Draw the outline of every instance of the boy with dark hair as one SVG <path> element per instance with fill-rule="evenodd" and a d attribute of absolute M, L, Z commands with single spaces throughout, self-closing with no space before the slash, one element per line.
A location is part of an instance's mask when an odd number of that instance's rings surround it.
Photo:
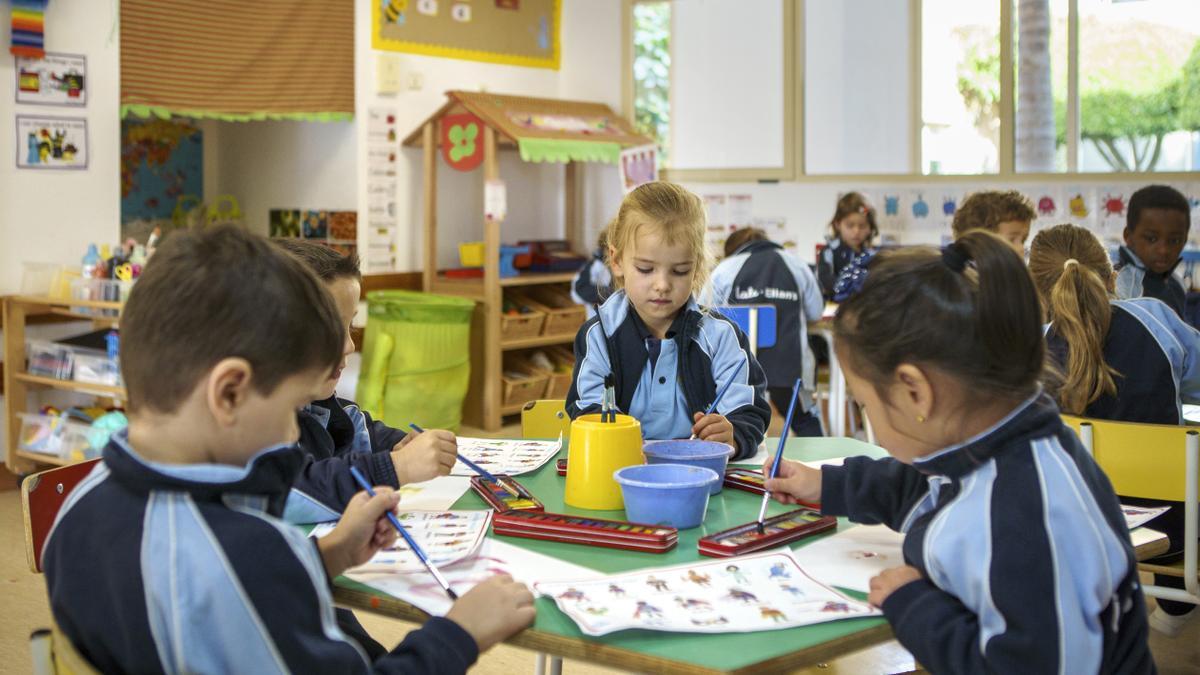
<path fill-rule="evenodd" d="M 431 429 L 419 434 L 407 434 L 372 418 L 354 403 L 337 397 L 336 388 L 347 357 L 355 350 L 350 331 L 361 293 L 361 276 L 357 254 L 347 256 L 319 244 L 291 239 L 272 239 L 273 243 L 301 262 L 317 275 L 336 303 L 343 336 L 342 359 L 338 367 L 324 384 L 317 397 L 299 411 L 300 447 L 308 456 L 288 500 L 285 518 L 291 522 L 317 522 L 335 519 L 358 489 L 347 468 L 357 466 L 372 483 L 395 488 L 449 474 L 456 460 L 457 447 L 455 435 L 451 431 Z"/>
<path fill-rule="evenodd" d="M 1032 222 L 1036 217 L 1036 213 L 1030 200 L 1016 190 L 1002 191 L 988 190 L 973 193 L 967 196 L 954 212 L 951 226 L 953 235 L 956 240 L 971 230 L 980 229 L 990 231 L 1004 239 L 1023 256 L 1025 243 L 1029 235 Z"/>
<path fill-rule="evenodd" d="M 1150 185 L 1140 189 L 1131 196 L 1127 212 L 1127 225 L 1124 231 L 1125 245 L 1119 248 L 1115 291 L 1118 298 L 1154 297 L 1164 302 L 1183 318 L 1185 309 L 1186 293 L 1181 283 L 1173 274 L 1181 259 L 1181 253 L 1188 239 L 1190 227 L 1190 206 L 1186 197 L 1174 188 L 1164 185 Z"/>
<path fill-rule="evenodd" d="M 397 492 L 382 486 L 375 497 L 353 496 L 333 533 L 315 542 L 278 518 L 304 455 L 296 447 L 296 409 L 311 401 L 341 360 L 343 337 L 335 302 L 307 269 L 260 238 L 230 226 L 172 234 L 161 246 L 132 291 L 122 317 L 122 371 L 128 391 L 129 429 L 113 436 L 96 468 L 69 494 L 48 537 L 43 558 L 52 611 L 64 634 L 91 664 L 105 672 L 419 672 L 465 672 L 480 652 L 528 624 L 534 616 L 533 597 L 505 575 L 486 581 L 462 597 L 444 618 L 434 618 L 374 664 L 336 626 L 328 581 L 396 540 L 384 515 L 399 503 Z"/>

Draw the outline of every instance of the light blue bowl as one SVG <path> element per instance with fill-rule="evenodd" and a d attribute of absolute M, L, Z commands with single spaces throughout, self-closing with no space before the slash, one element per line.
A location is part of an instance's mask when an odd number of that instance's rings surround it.
<path fill-rule="evenodd" d="M 679 530 L 699 526 L 704 519 L 709 499 L 709 490 L 712 484 L 720 481 L 720 477 L 713 469 L 679 464 L 649 464 L 625 467 L 614 472 L 614 479 L 621 486 L 627 519 L 633 522 L 673 526 Z"/>
<path fill-rule="evenodd" d="M 643 449 L 647 464 L 662 464 L 667 463 L 703 467 L 713 470 L 720 476 L 724 476 L 729 457 L 736 451 L 726 444 L 717 442 L 691 439 L 665 440 L 647 442 Z M 709 495 L 719 494 L 723 486 L 723 480 L 718 480 L 710 489 Z"/>

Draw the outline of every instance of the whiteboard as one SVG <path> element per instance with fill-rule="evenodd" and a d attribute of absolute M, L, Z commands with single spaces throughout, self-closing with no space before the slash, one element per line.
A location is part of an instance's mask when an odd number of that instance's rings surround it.
<path fill-rule="evenodd" d="M 669 169 L 718 169 L 783 168 L 789 148 L 785 147 L 784 0 L 676 0 L 672 2 L 670 94 L 671 98 L 671 132 Z"/>

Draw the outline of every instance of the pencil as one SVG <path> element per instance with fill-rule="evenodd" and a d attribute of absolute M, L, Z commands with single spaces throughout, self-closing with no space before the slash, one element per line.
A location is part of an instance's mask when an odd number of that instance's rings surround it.
<path fill-rule="evenodd" d="M 764 488 L 766 478 L 777 478 L 782 456 L 802 385 L 802 380 L 798 377 L 795 382 L 786 418 L 785 424 L 780 437 L 777 452 L 771 467 L 769 475 L 764 477 Z M 759 534 L 765 533 L 764 521 L 770 498 L 770 490 L 765 490 L 757 521 L 757 527 Z"/>

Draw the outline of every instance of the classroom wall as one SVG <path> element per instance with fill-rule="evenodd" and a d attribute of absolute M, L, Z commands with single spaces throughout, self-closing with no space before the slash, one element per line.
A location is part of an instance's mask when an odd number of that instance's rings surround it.
<path fill-rule="evenodd" d="M 15 105 L 15 59 L 6 52 L 0 60 L 0 117 L 7 127 L 0 134 L 0 294 L 20 291 L 23 261 L 39 261 L 78 264 L 90 242 L 116 242 L 119 237 L 120 184 L 119 165 L 119 34 L 114 28 L 118 4 L 107 2 L 50 2 L 45 13 L 47 50 L 86 55 L 88 62 L 87 79 L 88 101 L 85 107 Z M 16 113 L 84 117 L 88 120 L 89 164 L 87 170 L 16 170 L 14 120 Z M 0 0 L 0 44 L 10 44 L 10 0 Z"/>

